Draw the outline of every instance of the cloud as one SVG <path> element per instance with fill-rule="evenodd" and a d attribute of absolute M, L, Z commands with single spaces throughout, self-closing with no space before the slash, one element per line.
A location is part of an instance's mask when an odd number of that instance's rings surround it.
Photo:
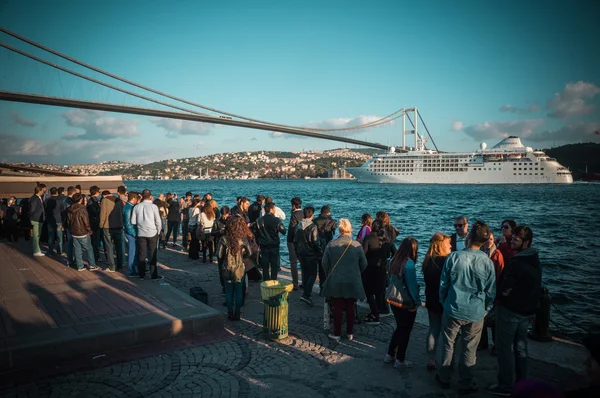
<path fill-rule="evenodd" d="M 600 88 L 596 87 L 593 83 L 579 81 L 575 83 L 568 83 L 561 93 L 555 93 L 553 98 L 548 100 L 547 107 L 550 111 L 548 117 L 564 119 L 574 116 L 584 115 L 590 112 L 595 107 L 585 101 L 590 100 L 600 93 Z"/>
<path fill-rule="evenodd" d="M 118 118 L 114 117 L 105 117 L 105 112 L 99 111 L 77 109 L 73 109 L 66 112 L 62 115 L 65 119 L 68 126 L 84 129 L 84 133 L 80 134 L 73 132 L 66 133 L 62 138 L 66 140 L 108 140 L 118 138 L 132 138 L 141 134 L 138 128 L 139 120 Z"/>
<path fill-rule="evenodd" d="M 452 124 L 452 130 L 455 131 L 460 131 L 462 130 L 464 126 L 462 121 L 454 121 Z"/>
<path fill-rule="evenodd" d="M 512 135 L 516 135 L 522 137 L 529 137 L 533 132 L 533 130 L 544 124 L 544 120 L 540 119 L 529 119 L 527 120 L 505 122 L 500 122 L 488 121 L 478 124 L 465 127 L 462 129 L 468 136 L 476 140 L 493 139 L 491 138 L 502 139 Z"/>
<path fill-rule="evenodd" d="M 500 107 L 499 110 L 502 112 L 518 113 L 525 114 L 534 112 L 540 109 L 540 106 L 534 104 L 529 106 L 525 108 L 521 108 L 508 104 Z"/>
<path fill-rule="evenodd" d="M 362 115 L 354 118 L 336 118 L 319 121 L 311 121 L 305 124 L 303 127 L 308 128 L 333 129 L 348 128 L 370 123 L 382 119 L 382 116 L 366 115 Z M 368 128 L 360 129 L 341 132 L 342 133 L 349 133 L 354 134 L 366 131 Z M 395 124 L 395 119 L 383 125 L 381 126 Z"/>
<path fill-rule="evenodd" d="M 162 128 L 167 131 L 167 136 L 171 138 L 175 138 L 180 135 L 209 135 L 212 131 L 215 125 L 210 123 L 196 122 L 173 119 L 162 118 L 152 122 L 158 127 Z"/>
<path fill-rule="evenodd" d="M 29 119 L 26 118 L 17 113 L 11 111 L 10 116 L 11 120 L 17 124 L 29 127 L 33 127 L 37 125 L 38 124 L 35 120 Z"/>
<path fill-rule="evenodd" d="M 272 138 L 282 138 L 287 136 L 288 138 L 295 137 L 302 137 L 300 136 L 293 135 L 289 134 L 286 134 L 279 132 L 272 131 L 267 134 Z"/>
<path fill-rule="evenodd" d="M 592 142 L 600 142 L 600 135 L 594 133 L 600 130 L 600 122 L 577 122 L 572 124 L 565 126 L 555 130 L 546 130 L 533 133 L 526 138 L 530 142 L 563 143 Z"/>

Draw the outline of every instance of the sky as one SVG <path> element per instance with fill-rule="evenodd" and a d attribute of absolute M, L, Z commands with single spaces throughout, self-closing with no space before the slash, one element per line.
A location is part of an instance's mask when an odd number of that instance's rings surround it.
<path fill-rule="evenodd" d="M 474 151 L 482 141 L 492 146 L 508 135 L 518 135 L 526 146 L 544 148 L 578 142 L 600 142 L 600 77 L 599 6 L 592 1 L 550 2 L 516 1 L 340 1 L 147 1 L 47 1 L 5 0 L 0 3 L 0 26 L 69 56 L 132 81 L 211 108 L 269 122 L 302 127 L 337 128 L 360 125 L 388 115 L 402 108 L 417 107 L 440 151 Z M 337 142 L 242 128 L 169 119 L 0 101 L 0 161 L 73 164 L 119 160 L 140 163 L 226 152 L 270 150 L 291 151 L 320 150 L 354 146 Z M 0 47 L 0 90 L 159 109 L 168 108 L 85 81 Z M 102 76 L 0 32 L 0 42 L 73 70 L 139 94 L 144 91 Z M 401 144 L 401 123 L 397 122 L 369 129 L 334 134 L 387 145 Z M 152 98 L 184 105 L 150 93 Z"/>

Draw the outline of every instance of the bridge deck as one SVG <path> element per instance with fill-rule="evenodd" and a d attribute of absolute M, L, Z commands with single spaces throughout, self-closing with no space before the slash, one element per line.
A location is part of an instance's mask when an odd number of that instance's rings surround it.
<path fill-rule="evenodd" d="M 64 358 L 85 354 L 101 353 L 111 350 L 151 342 L 215 331 L 222 328 L 224 318 L 220 313 L 163 282 L 135 278 L 129 279 L 119 272 L 111 274 L 100 270 L 95 272 L 78 272 L 65 266 L 65 257 L 32 257 L 29 242 L 22 241 L 16 244 L 0 243 L 0 370 L 25 366 L 33 363 L 50 362 Z"/>

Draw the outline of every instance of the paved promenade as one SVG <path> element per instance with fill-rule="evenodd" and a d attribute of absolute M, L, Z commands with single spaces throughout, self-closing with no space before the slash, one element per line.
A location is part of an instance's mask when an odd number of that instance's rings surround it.
<path fill-rule="evenodd" d="M 175 340 L 116 351 L 108 351 L 95 356 L 83 356 L 76 360 L 58 362 L 54 367 L 41 367 L 31 370 L 0 374 L 0 396 L 18 397 L 22 396 L 149 397 L 266 397 L 289 396 L 340 397 L 457 397 L 455 381 L 451 390 L 441 390 L 435 383 L 433 374 L 426 371 L 425 340 L 427 327 L 422 323 L 415 324 L 406 358 L 415 362 L 415 368 L 399 371 L 382 362 L 394 325 L 393 317 L 384 318 L 380 326 L 357 325 L 354 341 L 331 342 L 322 328 L 323 314 L 322 299 L 315 297 L 316 306 L 310 307 L 299 301 L 300 292 L 292 292 L 290 300 L 290 338 L 279 342 L 266 341 L 262 334 L 262 308 L 258 283 L 250 282 L 248 297 L 239 322 L 226 321 L 223 331 L 207 336 Z M 585 383 L 583 372 L 584 349 L 576 345 L 557 342 L 545 344 L 531 342 L 530 373 L 532 377 L 547 380 L 562 388 L 573 388 Z M 190 287 L 201 286 L 209 293 L 209 305 L 226 315 L 215 265 L 189 260 L 184 253 L 169 249 L 159 253 L 162 273 L 167 283 L 187 293 Z M 497 361 L 489 352 L 480 352 L 474 373 L 481 387 L 472 397 L 486 397 L 482 387 L 495 381 Z M 418 322 L 424 322 L 427 312 L 419 310 Z M 361 309 L 362 317 L 368 311 Z"/>

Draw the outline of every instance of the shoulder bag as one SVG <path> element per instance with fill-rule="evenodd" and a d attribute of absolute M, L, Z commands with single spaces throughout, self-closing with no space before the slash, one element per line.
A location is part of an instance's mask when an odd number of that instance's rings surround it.
<path fill-rule="evenodd" d="M 386 302 L 393 306 L 400 308 L 412 308 L 416 306 L 407 288 L 404 273 L 401 279 L 396 275 L 392 275 L 390 279 L 390 283 L 387 289 L 386 294 Z"/>

